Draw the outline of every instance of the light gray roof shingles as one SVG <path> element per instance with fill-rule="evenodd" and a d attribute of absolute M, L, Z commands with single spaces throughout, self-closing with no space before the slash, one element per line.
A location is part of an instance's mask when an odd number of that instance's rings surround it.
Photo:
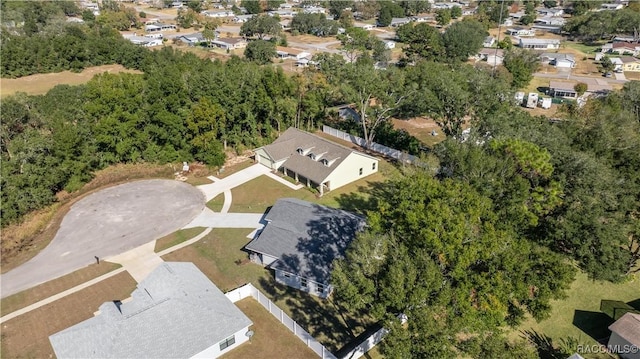
<path fill-rule="evenodd" d="M 140 283 L 131 296 L 133 300 L 122 303 L 108 302 L 101 305 L 99 315 L 50 336 L 50 341 L 58 358 L 188 358 L 222 341 L 252 323 L 193 263 L 166 262 L 162 264 Z"/>
<path fill-rule="evenodd" d="M 363 154 L 312 134 L 293 128 L 289 128 L 284 132 L 271 144 L 262 147 L 272 158 L 276 162 L 286 159 L 282 166 L 303 176 L 318 184 L 322 183 L 351 153 L 357 153 L 366 156 Z M 305 155 L 301 155 L 296 152 L 299 147 L 305 150 L 310 149 L 310 152 L 318 156 L 323 155 L 315 160 Z M 335 160 L 330 166 L 325 166 L 320 160 L 325 159 L 330 161 Z"/>
<path fill-rule="evenodd" d="M 277 201 L 265 218 L 268 223 L 257 238 L 248 244 L 245 248 L 250 251 L 266 254 L 279 259 L 271 267 L 304 277 L 319 283 L 328 283 L 333 260 L 343 256 L 348 246 L 365 224 L 364 219 L 352 213 L 292 198 L 282 198 Z"/>
<path fill-rule="evenodd" d="M 616 322 L 609 326 L 609 329 L 613 332 L 617 333 L 621 337 L 628 341 L 631 344 L 640 347 L 640 314 L 632 313 L 626 313 L 619 319 Z"/>

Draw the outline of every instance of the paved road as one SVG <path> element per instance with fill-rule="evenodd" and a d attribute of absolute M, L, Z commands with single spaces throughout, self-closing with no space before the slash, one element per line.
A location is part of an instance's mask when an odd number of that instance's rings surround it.
<path fill-rule="evenodd" d="M 63 220 L 59 230 L 50 244 L 31 260 L 1 276 L 1 296 L 4 297 L 75 271 L 95 262 L 94 256 L 101 258 L 117 255 L 171 233 L 185 226 L 201 213 L 204 206 L 204 197 L 198 189 L 182 182 L 158 179 L 133 182 L 105 189 L 89 196 L 74 204 Z"/>
<path fill-rule="evenodd" d="M 560 72 L 558 73 L 541 73 L 539 72 L 534 74 L 535 77 L 543 78 L 571 80 L 582 81 L 603 80 L 610 84 L 623 84 L 629 81 L 625 79 L 624 80 L 612 78 L 606 78 L 601 76 L 599 77 L 579 76 Z"/>

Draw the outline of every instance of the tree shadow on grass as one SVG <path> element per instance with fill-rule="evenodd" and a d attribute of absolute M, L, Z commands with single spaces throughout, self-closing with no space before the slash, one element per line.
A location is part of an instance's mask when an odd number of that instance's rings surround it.
<path fill-rule="evenodd" d="M 603 343 L 610 334 L 608 327 L 615 321 L 607 315 L 601 312 L 596 312 L 580 310 L 575 310 L 572 324 L 577 327 L 592 338 L 598 342 Z"/>
<path fill-rule="evenodd" d="M 367 211 L 374 211 L 377 207 L 377 200 L 384 197 L 387 193 L 386 187 L 384 183 L 376 182 L 368 182 L 368 186 L 359 186 L 357 192 L 344 193 L 337 197 L 336 200 L 340 208 L 346 211 L 361 215 L 366 215 Z"/>
<path fill-rule="evenodd" d="M 640 311 L 640 298 L 638 298 L 632 301 L 626 303 L 635 309 Z"/>
<path fill-rule="evenodd" d="M 566 358 L 566 354 L 561 350 L 555 348 L 552 338 L 541 333 L 537 332 L 533 330 L 528 330 L 522 332 L 523 337 L 527 340 L 537 349 L 538 355 L 541 359 L 562 359 Z"/>
<path fill-rule="evenodd" d="M 323 300 L 301 291 L 278 283 L 272 279 L 260 278 L 259 283 L 261 289 L 276 305 L 282 309 L 305 330 L 325 346 L 329 351 L 334 352 L 356 338 L 366 324 L 366 314 L 362 313 L 352 314 L 335 304 L 329 299 Z"/>

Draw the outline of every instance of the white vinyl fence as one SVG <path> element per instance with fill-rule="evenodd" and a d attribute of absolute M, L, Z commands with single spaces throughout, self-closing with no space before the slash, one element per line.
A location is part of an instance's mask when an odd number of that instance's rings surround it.
<path fill-rule="evenodd" d="M 328 350 L 299 325 L 282 310 L 278 307 L 261 292 L 250 283 L 248 283 L 225 294 L 232 302 L 236 302 L 247 297 L 251 296 L 292 332 L 319 356 L 324 359 L 337 359 L 337 357 Z M 383 328 L 374 333 L 353 349 L 341 358 L 345 359 L 358 359 L 380 342 L 384 336 L 388 331 Z"/>
<path fill-rule="evenodd" d="M 262 293 L 250 283 L 243 286 L 226 293 L 225 295 L 234 303 L 249 296 L 253 297 L 257 301 L 301 340 L 319 356 L 324 359 L 338 359 L 319 342 L 314 338 L 291 318 L 282 310 L 278 307 Z"/>
<path fill-rule="evenodd" d="M 426 166 L 418 157 L 380 144 L 373 142 L 368 149 L 382 154 L 402 162 L 411 164 L 423 167 Z M 366 141 L 362 138 L 339 130 L 323 124 L 323 132 L 335 137 L 358 145 L 366 148 Z"/>

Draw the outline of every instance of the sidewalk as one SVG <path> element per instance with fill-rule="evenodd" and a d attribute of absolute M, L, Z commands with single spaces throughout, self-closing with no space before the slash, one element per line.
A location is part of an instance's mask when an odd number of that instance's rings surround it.
<path fill-rule="evenodd" d="M 230 175 L 211 184 L 207 184 L 198 186 L 196 187 L 203 192 L 206 198 L 205 202 L 207 202 L 226 190 L 230 190 L 264 174 L 270 173 L 270 169 L 260 164 L 255 164 L 236 173 Z"/>

